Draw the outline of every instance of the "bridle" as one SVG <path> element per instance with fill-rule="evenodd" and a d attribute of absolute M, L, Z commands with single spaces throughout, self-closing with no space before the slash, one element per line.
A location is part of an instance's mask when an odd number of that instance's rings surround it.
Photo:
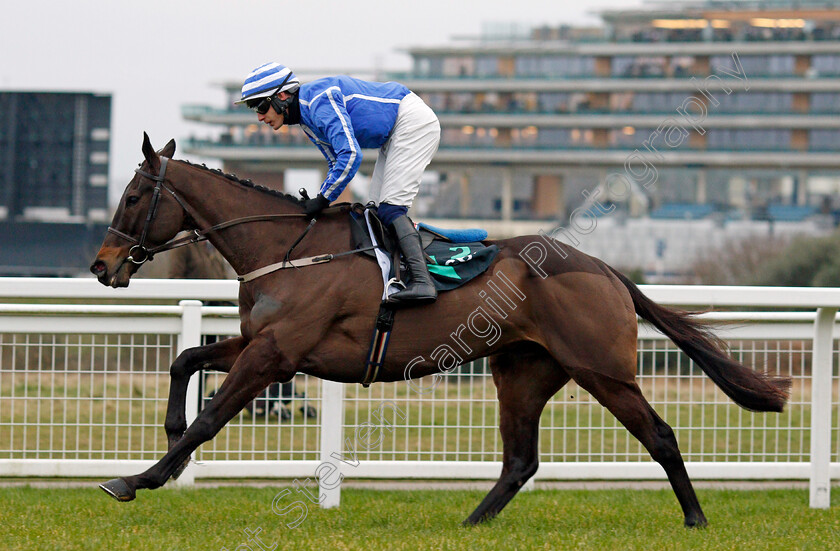
<path fill-rule="evenodd" d="M 189 217 L 195 220 L 190 207 L 178 196 L 174 190 L 165 184 L 165 176 L 169 158 L 161 156 L 159 175 L 155 175 L 138 168 L 134 172 L 155 182 L 155 186 L 142 231 L 138 239 L 109 226 L 107 231 L 133 244 L 129 251 L 129 255 L 123 262 L 131 262 L 139 266 L 152 259 L 156 253 L 207 240 L 209 234 L 238 224 L 284 218 L 306 218 L 306 213 L 265 214 L 243 217 L 223 222 L 202 230 L 196 229 L 186 237 L 174 238 L 159 246 L 150 248 L 146 246 L 146 239 L 152 223 L 157 214 L 162 190 L 168 192 L 178 203 Z M 327 262 L 344 255 L 360 253 L 372 249 L 371 247 L 340 253 L 322 255 L 296 260 L 294 265 L 290 259 L 291 253 L 311 229 L 316 221 L 314 216 L 303 232 L 292 245 L 286 254 L 282 263 L 273 264 L 240 277 L 239 281 L 246 282 L 271 272 L 289 267 L 299 267 Z M 343 207 L 336 206 L 324 211 L 335 210 Z"/>
<path fill-rule="evenodd" d="M 112 227 L 108 227 L 107 231 L 129 242 L 134 244 L 129 250 L 129 255 L 125 260 L 140 265 L 152 260 L 155 254 L 208 239 L 207 234 L 238 224 L 279 218 L 306 217 L 304 213 L 258 215 L 239 218 L 221 223 L 202 230 L 196 229 L 189 235 L 179 238 L 175 238 L 159 246 L 150 248 L 146 246 L 146 239 L 152 223 L 156 217 L 162 190 L 168 192 L 178 203 L 187 215 L 194 219 L 190 208 L 177 194 L 174 190 L 165 184 L 165 176 L 169 158 L 161 156 L 161 164 L 159 175 L 155 175 L 138 168 L 134 172 L 156 182 L 155 186 L 142 231 L 139 239 L 131 236 Z"/>
<path fill-rule="evenodd" d="M 160 199 L 161 189 L 166 189 L 186 210 L 185 206 L 173 191 L 164 185 L 165 175 L 169 160 L 167 157 L 160 157 L 161 161 L 159 175 L 155 175 L 144 171 L 139 168 L 135 169 L 135 173 L 156 182 L 153 195 L 140 237 L 138 240 L 110 226 L 107 231 L 135 244 L 129 249 L 129 255 L 126 260 L 136 264 L 141 265 L 146 262 L 152 260 L 154 253 L 165 250 L 159 247 L 151 250 L 144 245 L 153 219 L 156 217 Z M 134 258 L 139 253 L 140 257 Z"/>

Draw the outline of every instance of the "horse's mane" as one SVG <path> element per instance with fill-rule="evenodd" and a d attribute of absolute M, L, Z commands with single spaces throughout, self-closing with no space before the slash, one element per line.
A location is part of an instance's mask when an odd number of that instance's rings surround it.
<path fill-rule="evenodd" d="M 204 170 L 216 175 L 224 177 L 228 180 L 253 189 L 260 192 L 275 196 L 298 205 L 302 205 L 302 200 L 292 195 L 273 189 L 255 183 L 249 179 L 241 179 L 234 174 L 226 173 L 221 170 L 208 167 L 204 164 L 196 164 L 186 160 L 178 159 L 178 161 L 190 166 Z"/>

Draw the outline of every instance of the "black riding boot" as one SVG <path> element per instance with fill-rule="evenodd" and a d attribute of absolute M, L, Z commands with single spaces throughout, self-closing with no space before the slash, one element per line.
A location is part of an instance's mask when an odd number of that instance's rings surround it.
<path fill-rule="evenodd" d="M 436 299 L 437 294 L 425 261 L 420 237 L 409 217 L 403 215 L 395 219 L 391 225 L 392 230 L 397 239 L 400 250 L 405 258 L 409 273 L 409 281 L 405 289 L 391 295 L 388 299 L 388 303 L 416 303 L 431 302 Z"/>

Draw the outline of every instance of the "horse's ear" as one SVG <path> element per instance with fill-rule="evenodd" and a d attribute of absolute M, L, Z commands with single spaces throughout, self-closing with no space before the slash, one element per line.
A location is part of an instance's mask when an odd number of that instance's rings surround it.
<path fill-rule="evenodd" d="M 171 158 L 173 157 L 175 152 L 176 146 L 175 140 L 171 139 L 164 147 L 159 153 L 159 155 Z"/>
<path fill-rule="evenodd" d="M 154 171 L 158 170 L 160 166 L 160 160 L 157 153 L 155 151 L 146 132 L 144 132 L 144 139 L 142 147 L 142 151 L 147 163 L 148 163 L 150 168 Z"/>

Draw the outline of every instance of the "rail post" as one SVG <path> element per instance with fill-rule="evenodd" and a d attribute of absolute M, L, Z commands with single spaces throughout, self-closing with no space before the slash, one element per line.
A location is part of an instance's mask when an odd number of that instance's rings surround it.
<path fill-rule="evenodd" d="M 177 352 L 179 356 L 185 349 L 201 345 L 202 302 L 198 300 L 183 300 L 178 303 L 183 310 L 181 318 L 181 330 L 177 339 Z M 201 372 L 197 372 L 191 378 L 187 389 L 185 410 L 187 426 L 191 425 L 198 415 L 198 378 Z M 195 468 L 191 455 L 190 462 L 178 479 L 173 484 L 178 487 L 193 486 L 195 482 Z"/>
<path fill-rule="evenodd" d="M 320 443 L 320 457 L 321 465 L 328 462 L 337 468 L 337 472 L 331 472 L 330 477 L 336 480 L 340 480 L 342 476 L 341 460 L 336 461 L 336 456 L 341 457 L 344 452 L 342 439 L 344 422 L 344 384 L 333 381 L 322 380 L 321 391 L 321 420 Z M 323 483 L 319 479 L 319 496 L 321 508 L 331 508 L 340 506 L 341 484 Z"/>
<path fill-rule="evenodd" d="M 812 350 L 811 397 L 811 443 L 810 458 L 811 462 L 810 485 L 810 508 L 830 508 L 830 476 L 831 422 L 833 328 L 837 311 L 837 307 L 824 307 L 817 310 Z"/>

